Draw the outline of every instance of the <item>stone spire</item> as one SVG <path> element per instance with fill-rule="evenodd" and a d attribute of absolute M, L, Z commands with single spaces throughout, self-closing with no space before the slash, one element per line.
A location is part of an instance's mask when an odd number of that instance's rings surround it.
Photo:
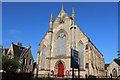
<path fill-rule="evenodd" d="M 72 15 L 73 21 L 75 18 L 75 16 L 74 7 L 72 7 Z"/>
<path fill-rule="evenodd" d="M 51 13 L 50 20 L 51 23 L 53 20 L 52 16 L 53 18 L 53 13 Z"/>
<path fill-rule="evenodd" d="M 51 13 L 50 20 L 50 28 L 52 28 L 53 22 L 53 13 Z"/>
<path fill-rule="evenodd" d="M 62 8 L 61 11 L 64 11 L 64 4 L 62 4 Z"/>
<path fill-rule="evenodd" d="M 48 32 L 52 32 L 53 26 L 53 13 L 51 13 L 50 20 L 49 25 L 50 23 L 50 27 Z"/>

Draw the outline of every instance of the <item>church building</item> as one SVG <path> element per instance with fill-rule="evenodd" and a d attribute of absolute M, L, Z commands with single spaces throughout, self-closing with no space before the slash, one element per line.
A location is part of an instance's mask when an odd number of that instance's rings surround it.
<path fill-rule="evenodd" d="M 64 8 L 63 4 L 61 10 L 55 20 L 51 17 L 53 16 L 51 13 L 50 22 L 49 21 L 50 26 L 48 32 L 46 33 L 44 37 L 39 44 L 39 49 L 37 55 L 36 69 L 35 74 L 37 74 L 37 77 L 48 77 L 48 74 L 53 77 L 64 77 L 64 78 L 68 77 L 72 77 L 71 58 L 71 48 L 73 48 L 79 52 L 80 58 L 80 77 L 85 77 L 86 73 L 88 75 L 101 76 L 105 76 L 104 61 L 103 55 L 101 53 L 90 40 L 83 31 L 79 28 L 75 22 L 75 13 L 74 8 L 72 8 L 72 12 L 71 16 L 68 16 L 64 9 Z M 75 76 L 78 76 L 78 71 L 79 70 L 75 69 Z"/>

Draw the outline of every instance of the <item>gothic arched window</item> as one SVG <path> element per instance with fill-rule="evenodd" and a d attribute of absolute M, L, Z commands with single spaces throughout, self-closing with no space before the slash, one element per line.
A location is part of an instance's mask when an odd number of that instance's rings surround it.
<path fill-rule="evenodd" d="M 114 77 L 117 77 L 117 70 L 114 68 L 112 71 Z"/>
<path fill-rule="evenodd" d="M 64 32 L 62 32 L 58 34 L 57 41 L 57 55 L 62 55 L 66 54 L 66 36 Z"/>
<path fill-rule="evenodd" d="M 45 62 L 46 54 L 46 47 L 43 48 L 42 57 L 42 70 L 45 66 Z"/>
<path fill-rule="evenodd" d="M 86 49 L 90 48 L 89 47 L 88 43 L 86 46 Z"/>
<path fill-rule="evenodd" d="M 80 68 L 82 68 L 83 70 L 84 66 L 84 48 L 83 44 L 80 44 L 79 47 L 80 61 Z"/>

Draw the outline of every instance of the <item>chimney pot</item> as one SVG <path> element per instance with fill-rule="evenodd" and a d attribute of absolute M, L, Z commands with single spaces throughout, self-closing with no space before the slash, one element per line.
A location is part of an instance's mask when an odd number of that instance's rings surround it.
<path fill-rule="evenodd" d="M 29 46 L 28 44 L 28 48 L 31 48 L 30 44 Z"/>
<path fill-rule="evenodd" d="M 0 49 L 4 48 L 2 47 L 4 46 L 0 45 Z"/>
<path fill-rule="evenodd" d="M 15 45 L 22 46 L 22 43 L 18 43 Z"/>

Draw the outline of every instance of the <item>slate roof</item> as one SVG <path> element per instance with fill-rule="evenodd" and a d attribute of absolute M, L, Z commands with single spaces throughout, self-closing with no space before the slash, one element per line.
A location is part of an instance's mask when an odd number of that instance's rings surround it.
<path fill-rule="evenodd" d="M 5 48 L 4 51 L 5 51 L 5 55 L 6 55 L 9 49 L 10 48 Z"/>
<path fill-rule="evenodd" d="M 107 70 L 107 67 L 111 64 L 105 64 L 105 70 Z"/>
<path fill-rule="evenodd" d="M 25 49 L 27 48 L 23 47 L 13 44 L 14 55 L 20 57 L 20 56 L 23 52 L 24 48 Z"/>
<path fill-rule="evenodd" d="M 29 50 L 30 49 L 24 48 L 20 56 L 20 58 L 24 57 L 25 55 Z"/>
<path fill-rule="evenodd" d="M 23 58 L 27 52 L 31 53 L 31 52 L 30 49 L 31 48 L 28 48 L 20 46 L 17 45 L 12 43 L 13 48 L 14 52 L 14 55 L 20 58 Z M 33 58 L 32 54 L 31 54 L 32 58 Z M 29 55 L 30 55 L 30 54 L 29 53 Z"/>
<path fill-rule="evenodd" d="M 0 48 L 0 53 L 4 53 L 6 55 L 9 49 L 10 48 L 3 48 L 5 49 Z"/>

